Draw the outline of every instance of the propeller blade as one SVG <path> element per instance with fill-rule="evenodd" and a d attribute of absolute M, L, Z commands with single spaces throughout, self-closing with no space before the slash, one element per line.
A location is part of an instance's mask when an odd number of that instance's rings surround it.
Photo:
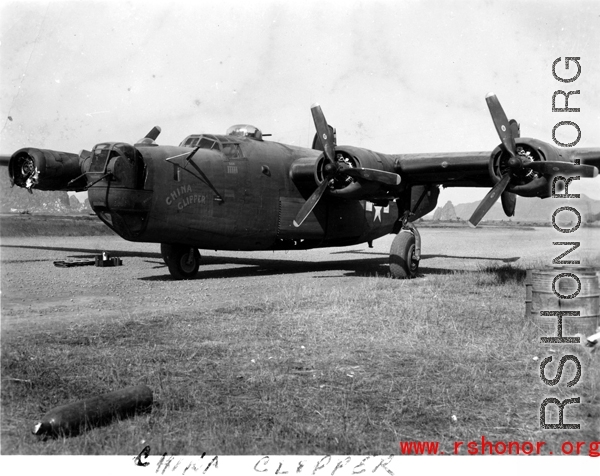
<path fill-rule="evenodd" d="M 156 140 L 156 139 L 161 132 L 161 128 L 158 126 L 154 126 L 150 131 L 150 132 L 144 137 L 152 140 Z"/>
<path fill-rule="evenodd" d="M 502 178 L 488 193 L 480 203 L 468 221 L 471 226 L 476 227 L 483 217 L 500 197 L 508 185 L 511 178 L 509 174 L 505 174 Z"/>
<path fill-rule="evenodd" d="M 536 161 L 526 164 L 526 167 L 545 175 L 555 175 L 559 173 L 574 175 L 578 175 L 587 178 L 595 178 L 598 174 L 598 170 L 596 167 L 589 165 L 576 165 L 568 162 L 548 161 Z"/>
<path fill-rule="evenodd" d="M 326 121 L 325 117 L 319 104 L 316 103 L 311 107 L 311 111 L 318 136 L 322 144 L 325 156 L 329 163 L 335 163 L 335 150 L 333 134 L 330 133 L 330 129 Z"/>
<path fill-rule="evenodd" d="M 511 119 L 509 122 L 510 125 L 512 130 L 513 137 L 514 139 L 519 138 L 520 138 L 520 125 L 515 119 Z"/>
<path fill-rule="evenodd" d="M 353 177 L 375 182 L 379 182 L 388 185 L 396 186 L 400 184 L 401 178 L 399 174 L 368 168 L 345 168 L 339 172 Z"/>
<path fill-rule="evenodd" d="M 159 126 L 155 126 L 147 133 L 145 137 L 139 140 L 135 145 L 152 145 L 156 142 L 154 142 L 160 133 L 161 132 L 161 128 Z"/>
<path fill-rule="evenodd" d="M 514 141 L 513 129 L 496 95 L 492 93 L 488 93 L 486 97 L 486 101 L 496 129 L 502 143 L 507 151 L 513 156 L 517 155 L 515 140 Z"/>
<path fill-rule="evenodd" d="M 315 132 L 311 148 L 314 150 L 318 150 L 323 151 L 323 148 L 317 132 Z M 334 149 L 337 144 L 336 143 L 336 130 L 330 125 L 328 125 L 329 130 L 329 134 L 333 137 L 333 141 Z"/>
<path fill-rule="evenodd" d="M 507 217 L 511 217 L 514 216 L 517 198 L 516 194 L 511 192 L 505 191 L 501 195 L 501 201 L 503 209 Z"/>
<path fill-rule="evenodd" d="M 10 161 L 11 156 L 7 155 L 0 155 L 0 166 L 8 166 Z"/>
<path fill-rule="evenodd" d="M 319 186 L 308 199 L 302 207 L 293 222 L 294 226 L 297 227 L 301 226 L 302 224 L 317 204 L 320 199 L 323 195 L 329 184 L 329 180 L 325 179 Z"/>

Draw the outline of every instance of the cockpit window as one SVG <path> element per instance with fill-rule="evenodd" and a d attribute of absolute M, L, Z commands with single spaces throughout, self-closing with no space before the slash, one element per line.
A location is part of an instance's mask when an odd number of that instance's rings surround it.
<path fill-rule="evenodd" d="M 198 145 L 200 148 L 207 149 L 213 149 L 218 151 L 220 149 L 219 146 L 218 142 L 212 140 L 205 137 L 203 137 Z"/>
<path fill-rule="evenodd" d="M 199 138 L 197 137 L 191 137 L 187 139 L 183 145 L 185 147 L 196 147 L 196 145 L 198 142 Z"/>
<path fill-rule="evenodd" d="M 193 148 L 197 147 L 203 149 L 212 150 L 223 153 L 226 158 L 230 159 L 243 158 L 243 154 L 238 141 L 234 137 L 228 136 L 218 136 L 207 134 L 200 135 L 191 135 L 184 139 L 180 146 Z"/>
<path fill-rule="evenodd" d="M 136 163 L 136 155 L 140 153 L 136 149 L 129 144 L 123 143 L 115 145 L 115 149 L 119 151 L 121 155 L 122 155 L 132 164 Z"/>
<path fill-rule="evenodd" d="M 214 136 L 208 135 L 193 135 L 187 137 L 179 146 L 192 148 L 199 147 L 203 149 L 214 150 L 220 151 L 220 145 L 218 140 Z"/>
<path fill-rule="evenodd" d="M 91 172 L 102 172 L 104 171 L 109 158 L 109 152 L 110 154 L 110 158 L 120 155 L 116 150 L 111 150 L 110 144 L 98 144 L 93 150 L 92 158 L 89 170 Z"/>

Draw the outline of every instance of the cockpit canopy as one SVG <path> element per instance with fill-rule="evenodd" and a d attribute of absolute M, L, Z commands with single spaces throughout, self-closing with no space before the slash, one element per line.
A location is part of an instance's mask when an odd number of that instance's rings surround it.
<path fill-rule="evenodd" d="M 188 136 L 180 143 L 180 147 L 188 147 L 192 148 L 199 147 L 205 149 L 212 149 L 220 151 L 220 145 L 219 138 L 213 135 L 207 134 L 195 134 Z"/>
<path fill-rule="evenodd" d="M 251 125 L 245 124 L 238 124 L 227 129 L 225 136 L 221 135 L 205 134 L 194 134 L 186 137 L 180 144 L 181 147 L 189 147 L 193 148 L 198 147 L 205 149 L 212 149 L 219 150 L 222 145 L 240 142 L 235 138 L 243 138 L 247 137 L 253 139 L 262 141 L 263 135 L 261 130 Z M 264 134 L 265 136 L 269 136 L 271 134 Z"/>
<path fill-rule="evenodd" d="M 232 137 L 219 135 L 203 134 L 194 134 L 187 137 L 180 143 L 180 147 L 199 148 L 213 150 L 223 153 L 226 158 L 240 158 L 244 156 L 240 148 L 239 141 Z"/>
<path fill-rule="evenodd" d="M 253 139 L 262 140 L 263 135 L 261 130 L 254 126 L 247 124 L 240 124 L 231 126 L 227 129 L 226 134 L 227 135 L 238 137 L 247 137 Z"/>

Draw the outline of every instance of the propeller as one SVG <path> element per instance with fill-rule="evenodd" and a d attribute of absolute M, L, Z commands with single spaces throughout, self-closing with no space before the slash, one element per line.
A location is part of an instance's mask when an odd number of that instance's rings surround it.
<path fill-rule="evenodd" d="M 502 198 L 502 206 L 507 216 L 513 216 L 516 204 L 516 195 L 506 190 L 513 178 L 530 174 L 532 171 L 542 175 L 554 175 L 558 173 L 577 175 L 584 177 L 595 177 L 598 172 L 595 167 L 587 165 L 576 165 L 568 162 L 552 161 L 535 161 L 525 155 L 519 153 L 515 140 L 520 137 L 520 126 L 513 118 L 509 121 L 498 99 L 495 94 L 489 93 L 485 98 L 496 130 L 501 141 L 501 147 L 509 156 L 506 170 L 500 179 L 480 203 L 472 215 L 468 222 L 474 228 L 501 196 Z"/>
<path fill-rule="evenodd" d="M 330 180 L 323 180 L 317 189 L 313 193 L 301 208 L 293 222 L 294 226 L 297 227 L 301 226 L 301 225 L 312 211 L 322 196 L 329 185 Z"/>
<path fill-rule="evenodd" d="M 139 140 L 136 144 L 136 145 L 140 144 L 141 145 L 148 145 L 153 144 L 156 139 L 161 132 L 161 128 L 158 126 L 154 126 L 146 135 L 145 137 Z"/>
<path fill-rule="evenodd" d="M 501 201 L 504 212 L 507 217 L 511 217 L 514 216 L 516 206 L 517 196 L 513 193 L 505 190 L 501 195 Z M 509 121 L 510 128 L 514 139 L 519 138 L 520 136 L 520 125 L 514 118 Z"/>
<path fill-rule="evenodd" d="M 352 167 L 342 162 L 338 162 L 335 158 L 335 139 L 332 133 L 333 129 L 328 124 L 320 105 L 316 103 L 311 107 L 311 111 L 317 134 L 322 146 L 324 160 L 323 171 L 323 180 L 301 208 L 293 222 L 295 227 L 300 227 L 317 204 L 328 188 L 333 179 L 347 176 L 368 181 L 378 182 L 387 185 L 400 185 L 401 175 L 376 169 L 357 167 Z"/>
<path fill-rule="evenodd" d="M 333 135 L 329 133 L 329 128 L 322 110 L 319 104 L 315 103 L 311 108 L 311 111 L 319 139 L 321 140 L 326 161 L 331 165 L 335 164 L 334 155 L 335 152 L 334 139 Z"/>
<path fill-rule="evenodd" d="M 321 183 L 301 208 L 293 222 L 295 227 L 299 227 L 305 220 L 312 211 L 326 190 L 330 182 L 334 177 L 338 171 L 338 167 L 334 158 L 335 147 L 334 146 L 334 140 L 321 108 L 319 104 L 315 103 L 310 107 L 318 137 L 322 144 L 325 162 L 323 170 L 324 176 Z"/>
<path fill-rule="evenodd" d="M 357 167 L 353 168 L 348 167 L 343 169 L 343 174 L 356 178 L 358 178 L 370 181 L 374 181 L 383 183 L 387 185 L 400 185 L 401 179 L 399 175 L 395 173 L 383 171 L 375 169 Z"/>
<path fill-rule="evenodd" d="M 514 216 L 516 204 L 517 197 L 515 193 L 509 192 L 505 190 L 501 195 L 501 200 L 502 206 L 506 216 L 510 217 Z"/>
<path fill-rule="evenodd" d="M 495 203 L 508 185 L 510 181 L 511 177 L 509 173 L 507 173 L 502 178 L 488 193 L 480 203 L 472 215 L 468 222 L 471 226 L 476 227 L 483 217 Z"/>
<path fill-rule="evenodd" d="M 564 174 L 569 174 L 578 175 L 585 178 L 593 178 L 598 175 L 598 171 L 595 166 L 585 165 L 578 165 L 566 162 L 559 162 L 541 161 L 539 162 L 533 162 L 529 164 L 529 168 L 542 174 L 553 175 L 561 173 Z"/>

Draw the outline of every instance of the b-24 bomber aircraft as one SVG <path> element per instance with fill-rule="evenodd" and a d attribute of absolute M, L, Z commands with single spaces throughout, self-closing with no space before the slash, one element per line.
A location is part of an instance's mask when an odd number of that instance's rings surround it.
<path fill-rule="evenodd" d="M 162 256 L 175 280 L 191 278 L 197 274 L 200 262 L 199 249 L 230 250 L 283 250 L 346 246 L 369 242 L 390 233 L 395 234 L 389 258 L 391 276 L 397 278 L 416 277 L 421 254 L 420 235 L 413 222 L 436 208 L 440 186 L 492 188 L 468 221 L 475 227 L 499 197 L 507 217 L 515 214 L 516 196 L 547 198 L 551 195 L 552 179 L 556 175 L 595 177 L 600 167 L 600 149 L 561 149 L 536 139 L 520 137 L 520 127 L 515 120 L 508 120 L 496 96 L 490 92 L 486 101 L 501 142 L 492 152 L 413 154 L 385 154 L 353 146 L 337 145 L 334 129 L 327 123 L 320 106 L 316 103 L 311 109 L 316 129 L 312 149 L 266 141 L 258 128 L 248 125 L 232 126 L 225 135 L 195 134 L 186 137 L 179 146 L 156 145 L 161 128 L 155 127 L 141 140 L 133 145 L 123 142 L 104 142 L 78 154 L 27 147 L 16 151 L 7 162 L 11 183 L 29 190 L 87 191 L 91 207 L 103 222 L 127 241 L 160 243 Z"/>

